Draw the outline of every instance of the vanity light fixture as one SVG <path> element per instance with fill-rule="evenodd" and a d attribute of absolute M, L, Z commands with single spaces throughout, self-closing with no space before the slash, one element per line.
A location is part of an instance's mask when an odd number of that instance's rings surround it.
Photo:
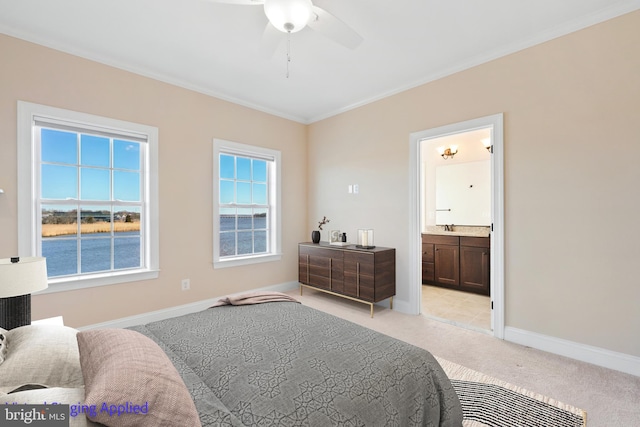
<path fill-rule="evenodd" d="M 451 146 L 446 148 L 444 147 L 440 147 L 438 148 L 438 152 L 445 160 L 449 158 L 449 157 L 453 158 L 453 157 L 456 153 L 457 155 L 458 149 L 457 145 L 453 145 Z"/>
<path fill-rule="evenodd" d="M 490 152 L 491 152 L 491 139 L 489 138 L 482 138 L 481 141 L 485 148 Z"/>

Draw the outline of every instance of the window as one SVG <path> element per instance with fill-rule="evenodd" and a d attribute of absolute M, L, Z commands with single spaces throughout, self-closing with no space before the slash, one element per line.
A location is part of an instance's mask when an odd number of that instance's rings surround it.
<path fill-rule="evenodd" d="M 158 270 L 157 157 L 157 128 L 23 102 L 18 103 L 19 220 L 19 250 L 20 254 L 42 256 L 47 259 L 47 270 L 51 291 L 155 278 Z"/>
<path fill-rule="evenodd" d="M 280 152 L 273 150 L 241 144 L 224 140 L 214 139 L 214 267 L 219 268 L 280 259 Z"/>

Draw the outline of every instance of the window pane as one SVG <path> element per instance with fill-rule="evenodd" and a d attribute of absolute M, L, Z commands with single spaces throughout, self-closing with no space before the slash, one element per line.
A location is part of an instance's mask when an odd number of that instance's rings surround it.
<path fill-rule="evenodd" d="M 114 140 L 113 151 L 113 167 L 119 169 L 125 169 L 137 171 L 141 171 L 140 152 L 140 143 L 122 140 Z"/>
<path fill-rule="evenodd" d="M 65 236 L 77 236 L 77 207 L 50 205 L 43 204 L 41 209 L 42 223 L 42 238 Z"/>
<path fill-rule="evenodd" d="M 253 203 L 256 204 L 260 204 L 264 205 L 267 204 L 267 188 L 266 184 L 260 184 L 254 183 L 252 187 L 253 187 Z"/>
<path fill-rule="evenodd" d="M 219 215 L 220 221 L 220 231 L 231 231 L 236 230 L 236 210 L 233 208 L 222 208 Z"/>
<path fill-rule="evenodd" d="M 235 179 L 235 168 L 234 164 L 235 160 L 235 156 L 226 155 L 221 153 L 220 158 L 220 169 L 219 174 L 220 178 L 231 179 Z"/>
<path fill-rule="evenodd" d="M 122 238 L 118 238 L 114 239 L 114 265 L 116 269 L 129 268 L 136 268 L 141 266 L 140 261 L 140 255 L 141 241 L 139 237 L 126 237 Z"/>
<path fill-rule="evenodd" d="M 235 239 L 236 233 L 234 232 L 221 232 L 220 235 L 220 257 L 231 256 L 236 255 L 236 243 Z"/>
<path fill-rule="evenodd" d="M 18 167 L 25 179 L 20 185 L 20 191 L 30 201 L 19 206 L 21 220 L 20 237 L 30 251 L 47 258 L 48 276 L 58 278 L 62 288 L 71 289 L 157 277 L 159 266 L 159 230 L 156 222 L 157 194 L 157 128 L 40 105 L 18 102 L 20 145 L 24 145 L 27 156 L 21 156 Z M 123 274 L 102 274 L 123 269 Z"/>
<path fill-rule="evenodd" d="M 132 172 L 114 171 L 114 187 L 113 191 L 115 200 L 130 201 L 140 201 L 140 172 Z"/>
<path fill-rule="evenodd" d="M 254 244 L 255 248 L 254 249 L 255 253 L 263 253 L 267 251 L 267 232 L 265 231 L 255 231 L 254 234 Z"/>
<path fill-rule="evenodd" d="M 251 159 L 242 157 L 237 157 L 237 179 L 240 180 L 247 180 L 247 181 L 251 180 Z"/>
<path fill-rule="evenodd" d="M 96 233 L 107 233 L 110 235 L 111 231 L 110 206 L 93 206 L 91 207 L 81 207 L 81 234 L 86 235 Z"/>
<path fill-rule="evenodd" d="M 237 232 L 238 238 L 238 247 L 237 251 L 238 255 L 251 254 L 253 251 L 252 232 L 250 231 Z"/>
<path fill-rule="evenodd" d="M 77 199 L 77 168 L 73 167 L 43 164 L 41 168 L 41 197 L 45 199 Z"/>
<path fill-rule="evenodd" d="M 125 210 L 120 210 L 114 213 L 114 221 L 113 225 L 114 231 L 119 236 L 140 236 L 141 224 L 140 219 L 141 217 L 139 208 L 132 208 L 130 207 Z"/>
<path fill-rule="evenodd" d="M 71 239 L 42 238 L 42 256 L 46 258 L 47 272 L 48 277 L 53 277 L 77 274 L 77 240 Z"/>
<path fill-rule="evenodd" d="M 82 134 L 81 137 L 81 164 L 87 166 L 110 167 L 110 142 L 108 138 Z"/>
<path fill-rule="evenodd" d="M 263 160 L 259 160 L 253 159 L 253 182 L 267 182 L 267 162 Z"/>
<path fill-rule="evenodd" d="M 242 204 L 251 204 L 251 184 L 244 182 L 236 182 L 237 190 L 237 203 Z"/>
<path fill-rule="evenodd" d="M 100 271 L 106 271 L 111 269 L 111 238 L 90 238 L 88 239 L 81 239 L 80 243 L 81 251 L 81 273 L 95 272 Z"/>
<path fill-rule="evenodd" d="M 267 210 L 265 209 L 255 209 L 254 212 L 254 229 L 258 230 L 259 229 L 267 229 Z"/>
<path fill-rule="evenodd" d="M 220 203 L 225 204 L 235 203 L 235 191 L 234 193 L 235 185 L 233 181 L 220 180 L 220 193 L 219 195 L 220 199 Z"/>
<path fill-rule="evenodd" d="M 42 162 L 77 164 L 77 134 L 74 133 L 48 129 L 41 129 L 41 156 Z"/>
<path fill-rule="evenodd" d="M 80 198 L 84 200 L 110 200 L 111 197 L 110 192 L 110 172 L 108 169 L 80 168 L 81 180 L 81 194 Z"/>
<path fill-rule="evenodd" d="M 243 230 L 252 229 L 253 225 L 252 209 L 248 208 L 238 209 L 238 216 L 237 221 L 239 230 Z"/>

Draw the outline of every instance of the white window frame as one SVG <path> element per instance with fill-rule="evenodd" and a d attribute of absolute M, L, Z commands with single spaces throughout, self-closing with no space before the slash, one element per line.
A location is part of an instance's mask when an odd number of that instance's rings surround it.
<path fill-rule="evenodd" d="M 282 255 L 281 249 L 281 151 L 214 138 L 213 143 L 213 262 L 214 268 L 223 268 L 267 262 L 279 261 Z M 219 190 L 220 186 L 219 157 L 221 153 L 226 153 L 240 156 L 264 158 L 272 160 L 272 164 L 268 167 L 269 180 L 268 197 L 270 208 L 268 247 L 266 253 L 244 255 L 232 257 L 220 257 L 220 235 L 219 231 L 220 217 L 220 209 Z"/>
<path fill-rule="evenodd" d="M 18 251 L 20 256 L 41 256 L 41 232 L 42 212 L 38 209 L 40 192 L 40 148 L 34 130 L 35 119 L 70 123 L 79 128 L 100 129 L 127 134 L 136 134 L 146 137 L 147 151 L 144 168 L 143 205 L 143 223 L 146 228 L 141 234 L 143 248 L 142 268 L 49 278 L 49 287 L 40 294 L 64 291 L 157 278 L 159 271 L 159 225 L 158 192 L 158 128 L 49 106 L 21 101 L 18 101 L 17 134 L 18 184 Z"/>

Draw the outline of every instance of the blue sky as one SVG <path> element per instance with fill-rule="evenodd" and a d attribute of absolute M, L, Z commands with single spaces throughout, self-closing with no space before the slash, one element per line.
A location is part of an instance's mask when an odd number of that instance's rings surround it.
<path fill-rule="evenodd" d="M 141 170 L 140 165 L 140 143 L 137 142 L 113 139 L 113 157 L 111 157 L 111 140 L 106 137 L 81 134 L 80 142 L 78 144 L 77 133 L 48 129 L 42 129 L 41 133 L 42 179 L 41 195 L 43 199 L 78 199 L 96 201 L 110 201 L 112 189 L 114 199 L 128 201 L 140 201 Z M 110 188 L 113 177 L 113 189 Z"/>
<path fill-rule="evenodd" d="M 235 203 L 240 204 L 267 204 L 267 164 L 266 160 L 252 159 L 244 157 L 220 154 L 220 179 L 219 200 L 221 204 Z M 242 214 L 251 214 L 250 210 L 249 212 L 238 212 Z M 223 214 L 232 212 L 220 212 Z"/>

